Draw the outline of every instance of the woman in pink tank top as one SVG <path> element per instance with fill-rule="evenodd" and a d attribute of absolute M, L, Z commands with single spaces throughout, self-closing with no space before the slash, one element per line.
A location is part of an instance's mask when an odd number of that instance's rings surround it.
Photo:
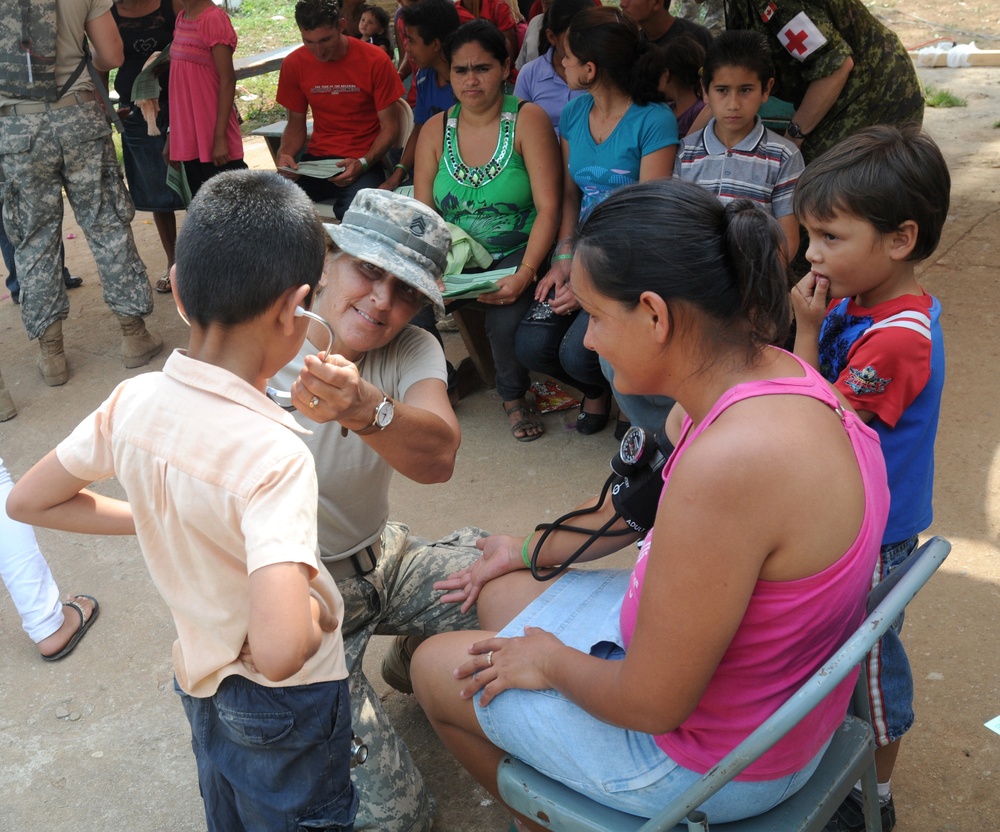
<path fill-rule="evenodd" d="M 665 466 L 660 504 L 633 571 L 571 570 L 552 583 L 535 582 L 522 559 L 537 543 L 537 535 L 486 537 L 480 562 L 436 585 L 451 592 L 443 600 L 477 605 L 482 631 L 435 636 L 418 649 L 411 666 L 415 693 L 441 739 L 483 786 L 496 794 L 496 768 L 506 751 L 601 803 L 648 818 L 722 758 L 776 709 L 860 625 L 888 508 L 888 492 L 878 439 L 819 374 L 773 344 L 784 342 L 789 320 L 787 284 L 779 256 L 780 227 L 745 199 L 724 207 L 695 185 L 661 179 L 623 189 L 599 206 L 575 236 L 571 280 L 575 294 L 591 318 L 585 343 L 610 362 L 622 393 L 668 395 L 679 402 L 666 427 L 676 448 Z M 759 814 L 791 795 L 809 778 L 847 707 L 853 679 L 846 680 L 800 725 L 703 806 L 713 824 Z M 557 566 L 580 545 L 581 535 L 563 530 L 547 536 L 537 555 L 539 565 Z M 574 523 L 598 529 L 615 515 L 611 499 Z M 587 552 L 591 559 L 621 549 L 629 537 L 600 538 Z"/>

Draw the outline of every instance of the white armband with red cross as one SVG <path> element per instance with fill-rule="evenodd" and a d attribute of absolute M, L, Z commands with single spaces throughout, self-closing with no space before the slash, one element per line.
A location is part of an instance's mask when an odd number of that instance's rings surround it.
<path fill-rule="evenodd" d="M 827 42 L 827 39 L 810 19 L 804 11 L 799 13 L 777 31 L 778 39 L 791 56 L 800 61 L 804 61 Z"/>

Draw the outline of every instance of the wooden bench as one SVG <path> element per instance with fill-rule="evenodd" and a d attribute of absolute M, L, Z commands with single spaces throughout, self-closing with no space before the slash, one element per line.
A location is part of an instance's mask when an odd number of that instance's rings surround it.
<path fill-rule="evenodd" d="M 234 67 L 237 80 L 242 80 L 271 72 L 278 71 L 284 58 L 303 44 L 300 43 L 288 46 L 265 52 L 234 59 Z"/>

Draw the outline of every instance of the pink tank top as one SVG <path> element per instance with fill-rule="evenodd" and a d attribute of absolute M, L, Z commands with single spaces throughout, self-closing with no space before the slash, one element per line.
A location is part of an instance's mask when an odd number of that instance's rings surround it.
<path fill-rule="evenodd" d="M 857 538 L 839 560 L 817 574 L 788 582 L 757 581 L 742 622 L 694 711 L 675 731 L 655 737 L 658 746 L 683 767 L 704 774 L 766 720 L 843 642 L 862 622 L 890 501 L 878 436 L 853 413 L 843 412 L 830 386 L 814 369 L 800 361 L 806 376 L 740 384 L 723 395 L 696 429 L 687 418 L 682 429 L 682 439 L 664 470 L 664 482 L 687 447 L 730 406 L 745 399 L 767 395 L 804 395 L 819 400 L 839 412 L 858 461 L 866 497 L 865 515 Z M 735 779 L 748 781 L 769 780 L 786 776 L 803 768 L 817 753 L 844 717 L 857 673 L 852 673 L 791 732 Z M 621 611 L 620 623 L 626 650 L 634 631 L 653 528 L 643 543 Z"/>

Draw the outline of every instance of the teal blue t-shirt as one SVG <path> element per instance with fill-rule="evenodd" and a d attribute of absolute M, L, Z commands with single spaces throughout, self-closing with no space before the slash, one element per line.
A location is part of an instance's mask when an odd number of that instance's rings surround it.
<path fill-rule="evenodd" d="M 582 195 L 580 219 L 586 218 L 595 206 L 617 189 L 638 182 L 642 157 L 671 145 L 679 144 L 676 117 L 665 103 L 652 103 L 641 106 L 633 103 L 612 132 L 603 143 L 597 144 L 592 137 L 589 126 L 589 117 L 593 104 L 592 95 L 586 94 L 569 102 L 563 109 L 560 124 L 561 137 L 569 143 L 569 174 L 580 189 Z"/>

